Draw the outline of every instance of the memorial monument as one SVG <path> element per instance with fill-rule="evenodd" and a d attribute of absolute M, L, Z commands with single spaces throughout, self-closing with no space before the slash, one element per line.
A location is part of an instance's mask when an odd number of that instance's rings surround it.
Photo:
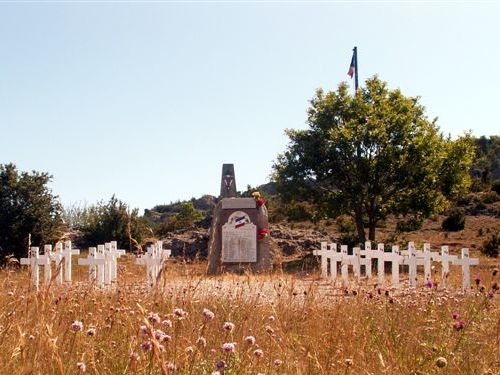
<path fill-rule="evenodd" d="M 207 273 L 212 275 L 227 272 L 241 272 L 247 270 L 254 272 L 265 272 L 271 270 L 270 248 L 268 234 L 268 217 L 266 205 L 258 193 L 254 193 L 254 198 L 237 198 L 236 183 L 233 164 L 223 164 L 222 171 L 220 199 L 214 210 L 208 248 L 208 266 Z"/>

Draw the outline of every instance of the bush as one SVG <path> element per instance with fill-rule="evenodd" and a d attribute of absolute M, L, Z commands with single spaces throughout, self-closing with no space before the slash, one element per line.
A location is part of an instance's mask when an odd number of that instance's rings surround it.
<path fill-rule="evenodd" d="M 415 216 L 417 217 L 412 217 L 407 220 L 399 221 L 396 226 L 396 230 L 399 232 L 409 232 L 418 230 L 422 228 L 423 223 L 423 219 L 419 217 Z"/>
<path fill-rule="evenodd" d="M 81 236 L 78 240 L 81 245 L 88 246 L 93 246 L 114 240 L 118 242 L 119 247 L 131 250 L 139 248 L 145 240 L 153 234 L 148 226 L 145 218 L 138 215 L 138 209 L 134 209 L 130 211 L 128 206 L 113 195 L 107 203 L 102 202 L 84 209 L 76 229 L 81 232 Z"/>
<path fill-rule="evenodd" d="M 465 225 L 465 216 L 464 212 L 460 209 L 455 207 L 450 211 L 448 215 L 444 220 L 442 224 L 442 229 L 443 229 L 447 231 L 459 231 L 464 229 Z"/>
<path fill-rule="evenodd" d="M 166 218 L 159 229 L 159 234 L 163 235 L 169 232 L 181 229 L 186 229 L 192 227 L 196 221 L 203 219 L 203 214 L 196 210 L 192 201 L 182 202 L 179 212 Z"/>
<path fill-rule="evenodd" d="M 487 240 L 483 243 L 482 253 L 490 257 L 494 257 L 495 258 L 499 256 L 500 252 L 500 232 L 499 232 L 495 234 L 494 234 Z"/>
<path fill-rule="evenodd" d="M 47 186 L 51 179 L 51 175 L 34 171 L 30 172 L 18 172 L 14 164 L 0 165 L 0 262 L 7 256 L 12 254 L 16 257 L 26 256 L 28 248 L 28 238 L 31 233 L 31 245 L 39 246 L 60 240 L 63 232 L 61 214 L 62 208 L 56 196 L 55 197 Z"/>
<path fill-rule="evenodd" d="M 495 192 L 500 195 L 500 180 L 496 180 L 498 181 L 493 182 L 491 188 L 491 190 Z"/>

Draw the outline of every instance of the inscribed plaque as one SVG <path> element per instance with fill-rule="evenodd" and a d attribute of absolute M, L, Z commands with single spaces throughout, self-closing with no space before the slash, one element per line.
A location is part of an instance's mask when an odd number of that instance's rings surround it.
<path fill-rule="evenodd" d="M 257 262 L 257 240 L 256 225 L 252 223 L 248 215 L 242 211 L 236 211 L 229 216 L 227 223 L 222 226 L 222 263 Z"/>

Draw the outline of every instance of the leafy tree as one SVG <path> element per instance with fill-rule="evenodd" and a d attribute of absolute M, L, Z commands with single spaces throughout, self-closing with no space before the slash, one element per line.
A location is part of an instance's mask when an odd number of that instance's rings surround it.
<path fill-rule="evenodd" d="M 308 110 L 308 130 L 286 130 L 291 142 L 286 151 L 279 155 L 274 167 L 274 178 L 282 198 L 289 200 L 295 199 L 312 200 L 328 217 L 344 213 L 353 216 L 360 243 L 365 241 L 365 223 L 369 229 L 369 239 L 375 240 L 376 223 L 390 214 L 409 214 L 425 217 L 444 208 L 448 199 L 453 199 L 465 193 L 470 183 L 469 170 L 474 152 L 471 138 L 467 135 L 454 141 L 441 135 L 435 121 L 429 121 L 418 98 L 406 97 L 398 90 L 389 90 L 384 82 L 375 77 L 366 80 L 366 87 L 359 89 L 355 96 L 351 96 L 345 83 L 340 84 L 336 92 L 325 93 L 319 88 Z"/>
<path fill-rule="evenodd" d="M 31 234 L 31 243 L 35 246 L 53 242 L 59 239 L 62 233 L 61 206 L 58 200 L 47 186 L 52 177 L 48 174 L 34 171 L 30 172 L 19 172 L 14 164 L 0 165 L 0 260 L 7 255 L 13 254 L 17 257 L 26 256 L 27 252 L 29 234 Z"/>
<path fill-rule="evenodd" d="M 180 229 L 185 229 L 193 226 L 195 222 L 203 218 L 205 216 L 194 207 L 193 201 L 181 202 L 179 212 L 168 217 L 164 221 L 158 230 L 159 234 L 163 235 L 169 232 Z"/>
<path fill-rule="evenodd" d="M 119 247 L 131 250 L 138 247 L 144 242 L 147 237 L 152 235 L 145 218 L 139 216 L 138 209 L 129 210 L 128 205 L 118 199 L 113 195 L 108 202 L 102 202 L 83 209 L 83 212 L 78 212 L 78 219 L 75 228 L 81 232 L 80 242 L 85 245 L 91 245 L 93 246 L 114 240 L 118 242 Z"/>

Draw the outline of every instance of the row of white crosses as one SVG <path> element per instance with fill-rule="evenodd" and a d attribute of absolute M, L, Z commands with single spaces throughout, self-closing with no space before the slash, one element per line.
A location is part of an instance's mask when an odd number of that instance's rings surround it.
<path fill-rule="evenodd" d="M 106 287 L 117 281 L 117 260 L 126 253 L 125 250 L 119 249 L 118 250 L 116 241 L 112 241 L 96 247 L 90 247 L 87 258 L 82 258 L 78 259 L 78 265 L 85 265 L 89 266 L 89 281 L 96 284 L 99 287 Z"/>
<path fill-rule="evenodd" d="M 79 249 L 72 249 L 71 241 L 65 241 L 64 244 L 60 242 L 57 242 L 55 251 L 52 250 L 52 245 L 44 245 L 44 254 L 40 256 L 39 247 L 31 247 L 30 249 L 28 258 L 21 258 L 21 265 L 30 265 L 32 284 L 38 291 L 40 281 L 39 272 L 40 267 L 44 267 L 44 279 L 47 284 L 52 281 L 52 261 L 54 261 L 56 266 L 56 272 L 55 281 L 60 284 L 64 282 L 71 282 L 72 276 L 72 269 L 71 256 L 80 254 Z"/>
<path fill-rule="evenodd" d="M 400 265 L 407 265 L 410 287 L 416 287 L 417 281 L 417 266 L 424 266 L 424 281 L 431 281 L 431 261 L 442 263 L 442 283 L 446 289 L 450 263 L 462 267 L 462 287 L 464 291 L 470 289 L 470 265 L 479 265 L 479 260 L 469 258 L 469 249 L 463 247 L 460 260 L 457 256 L 450 255 L 448 246 L 441 246 L 441 253 L 430 252 L 430 244 L 424 244 L 423 251 L 416 250 L 414 242 L 409 242 L 408 249 L 400 252 L 399 245 L 392 246 L 391 252 L 384 252 L 384 244 L 378 244 L 377 250 L 371 248 L 371 242 L 366 242 L 364 250 L 354 246 L 352 255 L 348 255 L 348 245 L 341 245 L 339 253 L 336 243 L 321 242 L 321 250 L 314 250 L 313 254 L 321 257 L 321 276 L 326 278 L 329 274 L 333 280 L 337 280 L 337 267 L 340 262 L 342 284 L 347 287 L 348 281 L 348 269 L 351 265 L 354 275 L 358 280 L 361 276 L 361 267 L 364 265 L 366 276 L 370 279 L 372 275 L 372 260 L 377 260 L 377 268 L 378 284 L 383 286 L 385 279 L 384 267 L 386 262 L 391 263 L 391 283 L 393 287 L 399 287 L 399 273 Z M 328 267 L 328 260 L 331 266 Z"/>
<path fill-rule="evenodd" d="M 146 273 L 148 286 L 152 287 L 156 285 L 158 277 L 165 261 L 169 258 L 171 254 L 171 250 L 164 250 L 162 241 L 158 241 L 157 243 L 147 248 L 147 252 L 143 254 L 136 258 L 136 264 L 138 264 L 146 266 Z"/>

